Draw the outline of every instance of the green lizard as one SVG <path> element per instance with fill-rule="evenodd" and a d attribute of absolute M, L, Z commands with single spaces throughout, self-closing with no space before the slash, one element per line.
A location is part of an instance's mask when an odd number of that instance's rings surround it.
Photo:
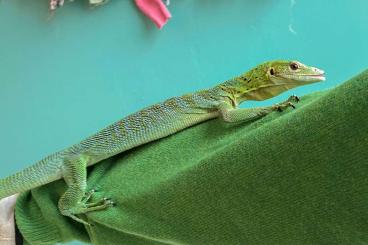
<path fill-rule="evenodd" d="M 288 107 L 294 107 L 293 102 L 298 102 L 299 98 L 293 95 L 289 99 L 282 103 L 270 106 L 254 108 L 237 108 L 240 103 L 246 100 L 265 100 L 295 87 L 325 80 L 324 71 L 316 68 L 307 66 L 297 61 L 284 61 L 278 60 L 264 63 L 245 73 L 209 89 L 169 99 L 161 103 L 156 104 L 128 116 L 75 145 L 50 155 L 33 165 L 9 177 L 0 180 L 0 199 L 15 193 L 23 192 L 59 179 L 63 178 L 68 188 L 58 202 L 58 208 L 62 214 L 84 224 L 89 224 L 77 216 L 91 211 L 106 209 L 114 204 L 111 200 L 105 198 L 93 203 L 89 199 L 94 194 L 93 190 L 86 193 L 87 185 L 86 181 L 87 175 L 87 167 L 97 163 L 104 159 L 138 146 L 173 134 L 191 126 L 210 119 L 219 118 L 227 122 L 237 122 L 254 120 L 262 117 L 274 111 L 281 111 Z"/>

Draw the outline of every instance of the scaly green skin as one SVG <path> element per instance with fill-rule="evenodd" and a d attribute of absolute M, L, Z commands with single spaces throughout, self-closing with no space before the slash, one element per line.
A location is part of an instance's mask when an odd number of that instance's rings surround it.
<path fill-rule="evenodd" d="M 295 87 L 325 80 L 324 72 L 316 68 L 307 66 L 295 61 L 271 61 L 260 65 L 246 73 L 220 84 L 213 88 L 169 99 L 161 103 L 153 105 L 126 117 L 79 143 L 49 156 L 30 167 L 7 178 L 0 180 L 0 198 L 31 189 L 62 178 L 66 181 L 68 188 L 59 201 L 59 208 L 61 213 L 81 223 L 89 224 L 76 216 L 92 211 L 104 209 L 114 204 L 111 200 L 103 199 L 94 203 L 88 202 L 94 191 L 86 193 L 86 168 L 102 160 L 135 147 L 167 136 L 204 121 L 215 118 L 220 118 L 227 122 L 234 122 L 254 120 L 264 116 L 275 110 L 281 110 L 290 106 L 294 107 L 293 101 L 298 102 L 297 96 L 292 96 L 285 102 L 271 106 L 248 109 L 238 109 L 237 106 L 245 100 L 265 100 Z"/>

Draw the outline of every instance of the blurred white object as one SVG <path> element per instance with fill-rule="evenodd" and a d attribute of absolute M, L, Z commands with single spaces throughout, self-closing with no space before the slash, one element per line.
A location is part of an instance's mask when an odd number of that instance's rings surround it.
<path fill-rule="evenodd" d="M 15 234 L 14 213 L 14 209 L 18 195 L 19 194 L 14 195 L 0 200 L 0 245 L 15 245 Z"/>

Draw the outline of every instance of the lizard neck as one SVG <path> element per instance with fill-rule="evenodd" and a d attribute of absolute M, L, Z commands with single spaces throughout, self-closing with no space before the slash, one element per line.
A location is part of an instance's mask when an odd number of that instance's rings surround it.
<path fill-rule="evenodd" d="M 218 85 L 218 87 L 227 93 L 229 98 L 231 98 L 236 106 L 243 102 L 247 100 L 254 100 L 259 101 L 268 99 L 278 95 L 283 92 L 293 88 L 299 86 L 297 83 L 289 82 L 288 81 L 282 82 L 278 82 L 272 81 L 268 74 L 268 69 L 265 65 L 260 65 L 252 70 Z"/>
<path fill-rule="evenodd" d="M 252 98 L 251 94 L 254 94 L 260 88 L 261 88 L 264 83 L 265 79 L 268 79 L 263 71 L 260 66 L 253 69 L 239 76 L 235 77 L 220 84 L 217 87 L 226 93 L 228 98 L 232 100 L 235 106 L 238 105 L 246 100 L 251 100 Z"/>

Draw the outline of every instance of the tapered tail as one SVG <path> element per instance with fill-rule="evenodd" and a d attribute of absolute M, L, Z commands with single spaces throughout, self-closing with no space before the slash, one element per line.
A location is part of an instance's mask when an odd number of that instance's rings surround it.
<path fill-rule="evenodd" d="M 61 153 L 55 153 L 45 158 L 33 165 L 15 174 L 0 180 L 0 199 L 4 198 L 16 193 L 20 193 L 31 189 L 51 182 L 61 178 L 61 169 L 63 158 Z"/>

